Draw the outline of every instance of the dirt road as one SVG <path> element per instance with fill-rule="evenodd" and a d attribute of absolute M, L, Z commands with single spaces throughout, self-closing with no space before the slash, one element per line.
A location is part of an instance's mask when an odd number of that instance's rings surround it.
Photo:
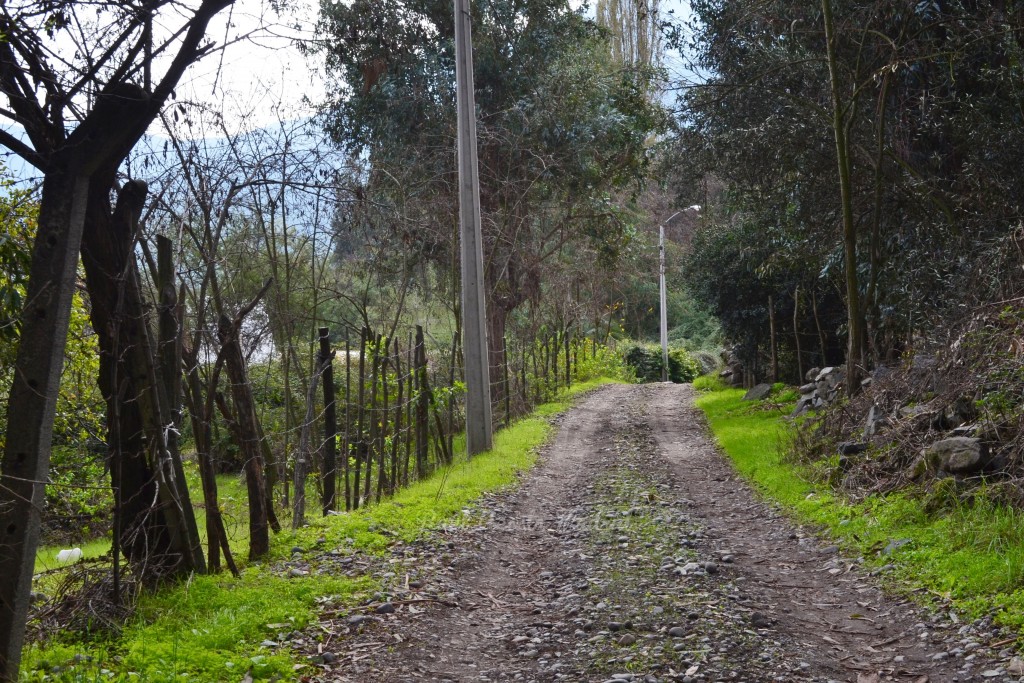
<path fill-rule="evenodd" d="M 1020 676 L 999 631 L 986 622 L 962 623 L 947 611 L 933 615 L 883 593 L 858 563 L 789 521 L 758 499 L 713 446 L 689 386 L 683 385 L 605 386 L 559 418 L 557 435 L 518 491 L 483 502 L 483 524 L 445 530 L 426 542 L 397 549 L 385 575 L 394 612 L 376 615 L 330 635 L 321 681 L 837 681 L 867 683 L 878 681 L 1016 681 Z"/>

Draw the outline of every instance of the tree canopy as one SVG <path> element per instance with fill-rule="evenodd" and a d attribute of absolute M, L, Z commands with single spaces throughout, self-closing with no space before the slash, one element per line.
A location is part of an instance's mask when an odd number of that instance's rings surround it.
<path fill-rule="evenodd" d="M 864 320 L 866 366 L 892 361 L 908 346 L 918 344 L 938 323 L 976 301 L 1010 295 L 1018 289 L 1016 269 L 996 275 L 990 265 L 1009 259 L 1019 216 L 1020 127 L 1010 124 L 1020 104 L 1020 7 L 1000 3 L 782 2 L 755 5 L 741 0 L 709 0 L 696 3 L 691 48 L 710 78 L 682 95 L 678 133 L 671 158 L 690 161 L 668 168 L 683 198 L 694 199 L 709 178 L 724 189 L 706 201 L 706 236 L 696 243 L 695 263 L 725 264 L 752 257 L 761 291 L 752 305 L 713 300 L 715 289 L 732 285 L 737 275 L 728 266 L 695 269 L 713 281 L 700 287 L 737 339 L 743 338 L 749 363 L 767 354 L 768 296 L 793 302 L 796 289 L 824 306 L 816 322 L 807 298 L 795 325 L 804 337 L 805 366 L 842 360 L 812 345 L 819 323 L 824 337 L 847 337 L 852 319 Z M 849 193 L 842 192 L 835 133 L 840 131 L 849 172 Z M 826 38 L 826 9 L 830 9 L 835 29 L 831 43 Z M 848 322 L 837 323 L 832 306 L 846 307 Z M 853 291 L 845 287 L 852 273 L 843 271 L 844 257 L 852 265 Z M 737 252 L 724 248 L 742 232 Z M 849 219 L 845 218 L 843 194 L 849 195 Z M 853 238 L 842 237 L 847 223 Z"/>

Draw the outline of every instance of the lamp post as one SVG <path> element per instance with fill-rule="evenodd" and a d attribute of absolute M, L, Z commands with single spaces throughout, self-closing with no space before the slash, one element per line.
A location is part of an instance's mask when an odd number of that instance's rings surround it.
<path fill-rule="evenodd" d="M 662 369 L 662 382 L 669 382 L 668 348 L 667 307 L 667 294 L 665 272 L 665 245 L 664 241 L 665 225 L 684 211 L 680 209 L 659 225 L 659 258 L 660 262 L 659 271 L 660 320 L 660 338 L 663 364 Z"/>

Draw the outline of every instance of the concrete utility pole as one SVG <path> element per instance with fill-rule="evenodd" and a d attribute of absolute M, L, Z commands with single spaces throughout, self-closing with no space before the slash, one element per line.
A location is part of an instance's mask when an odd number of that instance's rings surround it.
<path fill-rule="evenodd" d="M 473 71 L 471 28 L 469 0 L 455 0 L 456 81 L 461 251 L 463 354 L 466 386 L 466 443 L 469 457 L 492 447 L 492 425 L 484 284 Z"/>
<path fill-rule="evenodd" d="M 659 226 L 659 252 L 660 256 L 659 279 L 660 311 L 660 338 L 663 364 L 662 373 L 662 382 L 669 382 L 668 343 L 667 310 L 667 296 L 665 270 L 665 225 L 684 211 L 680 210 L 671 216 Z"/>

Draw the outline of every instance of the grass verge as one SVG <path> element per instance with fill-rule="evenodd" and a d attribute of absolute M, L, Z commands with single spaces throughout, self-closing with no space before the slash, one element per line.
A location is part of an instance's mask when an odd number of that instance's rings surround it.
<path fill-rule="evenodd" d="M 895 589 L 914 594 L 925 602 L 937 596 L 949 601 L 960 614 L 972 619 L 992 613 L 997 623 L 1024 632 L 1024 522 L 1021 512 L 988 502 L 981 488 L 969 502 L 960 502 L 935 512 L 928 511 L 924 499 L 913 491 L 871 496 L 854 503 L 819 482 L 808 468 L 790 462 L 786 457 L 792 427 L 782 419 L 788 405 L 774 406 L 767 402 L 744 402 L 744 390 L 723 388 L 708 380 L 694 384 L 703 391 L 696 404 L 705 414 L 718 443 L 744 477 L 751 481 L 767 498 L 781 504 L 798 521 L 819 526 L 849 553 L 863 557 L 866 565 L 880 570 Z"/>
<path fill-rule="evenodd" d="M 194 682 L 244 680 L 297 680 L 305 664 L 283 653 L 272 653 L 259 644 L 286 623 L 299 630 L 316 618 L 318 602 L 329 600 L 333 608 L 358 604 L 379 587 L 368 577 L 349 578 L 319 574 L 291 578 L 274 569 L 273 560 L 289 557 L 294 546 L 336 548 L 345 553 L 383 554 L 395 540 L 410 541 L 442 524 L 458 523 L 472 517 L 465 513 L 482 494 L 515 485 L 519 475 L 535 463 L 539 447 L 548 439 L 552 428 L 547 418 L 568 409 L 575 397 L 612 380 L 600 379 L 575 385 L 553 402 L 541 406 L 530 416 L 495 434 L 493 450 L 435 472 L 430 478 L 406 488 L 387 501 L 356 512 L 317 519 L 296 532 L 284 532 L 274 537 L 271 563 L 247 566 L 238 580 L 229 575 L 201 576 L 141 598 L 135 615 L 118 635 L 85 639 L 80 635 L 55 636 L 45 644 L 28 646 L 23 655 L 22 680 L 71 682 L 102 681 Z"/>

